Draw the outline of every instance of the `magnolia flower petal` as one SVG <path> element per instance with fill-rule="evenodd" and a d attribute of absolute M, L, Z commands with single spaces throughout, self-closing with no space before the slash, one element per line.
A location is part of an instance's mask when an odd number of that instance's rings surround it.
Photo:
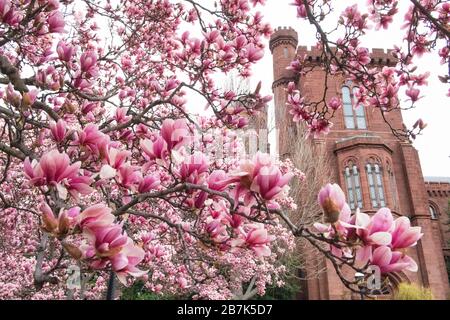
<path fill-rule="evenodd" d="M 100 171 L 100 178 L 103 179 L 110 179 L 115 177 L 117 173 L 117 170 L 111 167 L 110 165 L 106 164 L 104 165 L 103 165 Z"/>
<path fill-rule="evenodd" d="M 388 232 L 375 232 L 369 237 L 372 242 L 378 245 L 387 245 L 391 244 L 392 239 L 392 235 Z"/>
<path fill-rule="evenodd" d="M 64 200 L 67 199 L 68 192 L 66 188 L 62 185 L 59 183 L 57 183 L 56 186 L 56 188 L 58 192 L 59 197 Z"/>

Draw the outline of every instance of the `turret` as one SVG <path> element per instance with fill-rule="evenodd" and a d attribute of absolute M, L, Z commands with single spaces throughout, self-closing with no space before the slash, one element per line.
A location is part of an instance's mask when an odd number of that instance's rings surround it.
<path fill-rule="evenodd" d="M 289 82 L 294 81 L 296 77 L 294 72 L 286 69 L 295 58 L 298 41 L 298 34 L 294 29 L 285 27 L 278 27 L 272 35 L 269 44 L 273 57 L 273 66 L 274 80 L 272 86 L 274 97 L 275 121 L 275 127 L 277 135 L 277 144 L 278 153 L 281 158 L 285 158 L 290 156 L 292 151 L 292 145 L 295 141 L 296 137 L 296 124 L 292 121 L 292 117 L 288 112 L 286 105 L 286 100 L 287 96 L 285 88 Z"/>
<path fill-rule="evenodd" d="M 290 27 L 280 27 L 274 30 L 276 31 L 271 35 L 269 46 L 273 56 L 274 66 L 274 77 L 273 88 L 280 85 L 285 84 L 295 78 L 295 74 L 291 71 L 285 69 L 290 65 L 291 61 L 295 58 L 296 54 L 296 50 L 298 42 L 298 35 L 296 31 Z"/>

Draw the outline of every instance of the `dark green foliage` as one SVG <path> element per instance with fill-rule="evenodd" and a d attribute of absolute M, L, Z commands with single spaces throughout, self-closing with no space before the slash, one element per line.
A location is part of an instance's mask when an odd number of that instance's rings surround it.
<path fill-rule="evenodd" d="M 132 286 L 122 289 L 121 300 L 181 300 L 190 299 L 187 297 L 163 294 L 163 295 L 154 293 L 148 290 L 144 287 L 144 283 L 141 281 L 136 281 Z"/>
<path fill-rule="evenodd" d="M 302 263 L 301 258 L 298 254 L 288 254 L 280 259 L 280 261 L 286 268 L 286 273 L 283 277 L 284 286 L 280 287 L 274 285 L 266 287 L 266 292 L 264 296 L 257 296 L 253 299 L 260 300 L 296 300 L 301 291 L 300 281 L 299 274 L 299 267 Z"/>
<path fill-rule="evenodd" d="M 288 280 L 287 280 L 284 286 L 282 287 L 271 286 L 266 289 L 266 294 L 263 296 L 257 296 L 255 300 L 296 300 L 298 295 L 300 291 L 300 286 L 297 279 L 293 278 Z"/>

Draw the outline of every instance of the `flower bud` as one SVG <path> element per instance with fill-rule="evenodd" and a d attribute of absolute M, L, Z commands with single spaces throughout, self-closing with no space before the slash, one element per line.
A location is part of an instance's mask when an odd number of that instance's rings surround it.
<path fill-rule="evenodd" d="M 345 204 L 345 196 L 341 188 L 336 184 L 328 184 L 321 189 L 318 196 L 318 200 L 319 204 L 322 208 L 324 213 L 324 223 L 334 223 L 338 221 L 340 212 Z"/>
<path fill-rule="evenodd" d="M 69 232 L 70 222 L 66 211 L 62 211 L 64 212 L 61 212 L 58 218 L 58 233 L 60 236 L 64 236 L 65 235 Z"/>
<path fill-rule="evenodd" d="M 51 233 L 55 231 L 58 225 L 58 223 L 50 207 L 44 202 L 41 206 L 40 209 L 42 213 L 42 218 L 43 224 L 42 228 L 46 231 Z"/>
<path fill-rule="evenodd" d="M 82 253 L 80 249 L 76 246 L 72 244 L 65 242 L 63 242 L 62 245 L 67 252 L 75 259 L 77 260 L 81 258 L 82 257 Z"/>

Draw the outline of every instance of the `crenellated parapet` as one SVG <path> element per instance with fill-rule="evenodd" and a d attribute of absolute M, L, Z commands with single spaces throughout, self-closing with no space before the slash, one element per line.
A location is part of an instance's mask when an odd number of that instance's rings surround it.
<path fill-rule="evenodd" d="M 371 65 L 390 66 L 395 66 L 399 60 L 392 55 L 393 50 L 389 49 L 387 50 L 380 48 L 375 48 L 370 51 Z M 299 46 L 297 49 L 297 55 L 302 56 L 307 55 L 307 60 L 312 63 L 316 62 L 318 63 L 322 61 L 322 50 L 320 50 L 316 47 Z M 331 50 L 336 50 L 336 48 L 332 46 Z"/>
<path fill-rule="evenodd" d="M 274 30 L 274 32 L 270 38 L 269 47 L 272 53 L 273 53 L 274 48 L 280 45 L 290 45 L 296 48 L 298 43 L 298 35 L 296 31 L 291 27 L 279 27 Z"/>
<path fill-rule="evenodd" d="M 425 185 L 429 197 L 441 197 L 446 198 L 450 200 L 450 178 L 446 177 L 442 177 L 440 181 L 437 177 L 425 177 Z"/>

